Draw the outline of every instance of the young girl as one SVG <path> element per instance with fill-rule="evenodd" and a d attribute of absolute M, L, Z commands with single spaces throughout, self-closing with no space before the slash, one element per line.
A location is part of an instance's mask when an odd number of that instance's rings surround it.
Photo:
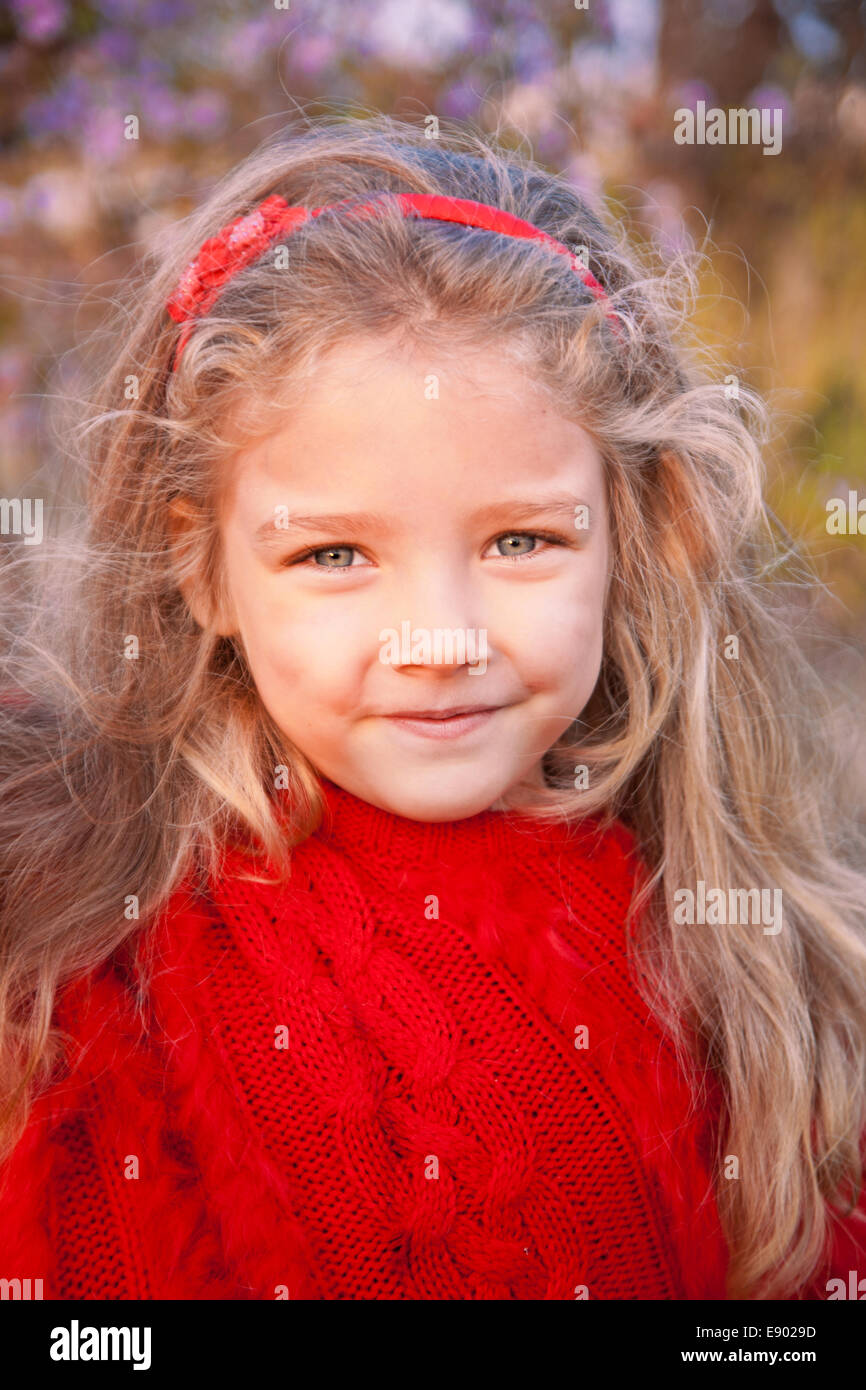
<path fill-rule="evenodd" d="M 2 715 L 2 1168 L 0 1276 L 58 1299 L 785 1299 L 845 1297 L 866 1272 L 862 1178 L 866 1113 L 866 926 L 861 832 L 841 793 L 827 697 L 795 644 L 789 613 L 771 582 L 782 557 L 762 495 L 761 401 L 741 386 L 738 403 L 684 342 L 675 274 L 652 274 L 615 225 L 564 182 L 480 135 L 452 130 L 434 142 L 418 127 L 382 118 L 297 123 L 234 170 L 132 287 L 94 365 L 100 383 L 76 438 L 87 515 L 80 532 L 62 527 L 7 568 L 16 601 L 5 639 Z"/>

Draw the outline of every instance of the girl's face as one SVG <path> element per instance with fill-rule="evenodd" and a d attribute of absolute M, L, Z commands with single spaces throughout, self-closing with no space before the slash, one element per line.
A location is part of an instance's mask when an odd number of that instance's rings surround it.
<path fill-rule="evenodd" d="M 218 630 L 239 638 L 263 703 L 279 727 L 322 775 L 376 806 L 419 821 L 451 820 L 486 810 L 516 781 L 543 784 L 541 757 L 584 709 L 599 675 L 610 548 L 602 459 L 590 438 L 578 425 L 557 416 L 520 370 L 487 351 L 447 367 L 399 354 L 388 345 L 342 347 L 329 354 L 285 428 L 239 453 L 220 518 L 230 610 Z M 434 713 L 469 707 L 486 711 L 469 718 L 435 721 Z"/>

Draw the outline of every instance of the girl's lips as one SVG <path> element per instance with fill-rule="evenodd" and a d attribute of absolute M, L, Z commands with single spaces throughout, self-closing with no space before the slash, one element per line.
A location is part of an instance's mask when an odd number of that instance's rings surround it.
<path fill-rule="evenodd" d="M 386 716 L 388 722 L 413 734 L 434 740 L 453 739 L 480 728 L 487 724 L 503 707 L 496 708 L 444 718 L 417 718 L 401 716 Z"/>

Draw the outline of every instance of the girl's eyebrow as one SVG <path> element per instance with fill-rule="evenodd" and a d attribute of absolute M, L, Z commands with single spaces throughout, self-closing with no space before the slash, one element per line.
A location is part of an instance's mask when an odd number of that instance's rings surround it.
<path fill-rule="evenodd" d="M 399 529 L 392 518 L 377 512 L 302 514 L 289 512 L 287 526 L 277 525 L 276 519 L 270 519 L 262 523 L 253 534 L 253 548 L 266 551 L 285 546 L 292 535 L 302 532 L 329 532 L 340 534 L 363 532 L 390 535 Z M 570 492 L 557 492 L 545 496 L 505 499 L 478 509 L 469 516 L 469 522 L 493 524 L 500 518 L 507 521 L 517 514 L 527 520 L 548 516 L 568 517 L 574 523 L 576 508 L 585 507 L 591 518 L 592 509 L 586 500 Z"/>

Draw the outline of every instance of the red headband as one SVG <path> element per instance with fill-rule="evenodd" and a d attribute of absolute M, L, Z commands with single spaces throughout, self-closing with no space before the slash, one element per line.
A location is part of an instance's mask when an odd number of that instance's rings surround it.
<path fill-rule="evenodd" d="M 293 231 L 298 225 L 325 212 L 342 207 L 349 200 L 312 209 L 289 205 L 277 194 L 267 197 L 252 213 L 237 218 L 203 243 L 195 259 L 187 267 L 165 308 L 177 323 L 187 323 L 174 355 L 173 370 L 177 366 L 195 320 L 207 313 L 234 274 L 258 258 L 281 233 Z M 403 215 L 447 221 L 538 241 L 569 258 L 572 267 L 597 300 L 611 304 L 602 286 L 569 248 L 532 224 L 501 209 L 470 200 L 438 195 L 392 193 Z M 349 215 L 377 215 L 381 202 L 373 201 L 346 209 Z M 619 337 L 617 317 L 609 307 L 606 316 Z"/>

